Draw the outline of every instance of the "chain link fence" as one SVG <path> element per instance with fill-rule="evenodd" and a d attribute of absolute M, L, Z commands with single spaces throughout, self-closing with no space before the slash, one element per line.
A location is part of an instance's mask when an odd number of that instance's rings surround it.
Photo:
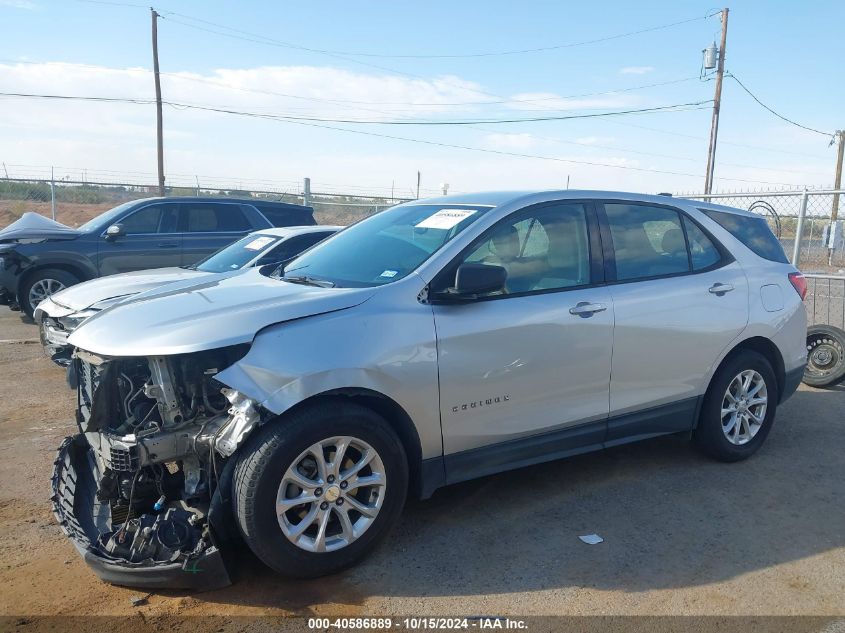
<path fill-rule="evenodd" d="M 769 191 L 704 194 L 690 193 L 676 194 L 680 197 L 706 201 L 748 210 L 766 217 L 770 227 L 781 242 L 785 251 L 794 264 L 806 272 L 825 273 L 845 273 L 845 240 L 843 236 L 843 224 L 834 213 L 836 196 L 845 194 L 844 190 L 806 190 L 794 191 Z M 830 235 L 834 222 L 838 223 L 833 230 L 833 241 Z"/>
<path fill-rule="evenodd" d="M 151 184 L 126 181 L 101 180 L 71 180 L 65 177 L 60 180 L 6 177 L 0 176 L 0 228 L 18 219 L 25 212 L 32 211 L 73 227 L 78 226 L 102 212 L 127 201 L 158 196 L 158 187 Z M 410 199 L 368 193 L 364 191 L 351 193 L 320 191 L 310 191 L 306 184 L 282 186 L 265 183 L 265 188 L 246 188 L 240 182 L 226 183 L 230 186 L 216 186 L 202 185 L 198 179 L 193 186 L 166 186 L 166 196 L 194 196 L 251 198 L 287 202 L 313 206 L 317 223 L 346 225 Z"/>

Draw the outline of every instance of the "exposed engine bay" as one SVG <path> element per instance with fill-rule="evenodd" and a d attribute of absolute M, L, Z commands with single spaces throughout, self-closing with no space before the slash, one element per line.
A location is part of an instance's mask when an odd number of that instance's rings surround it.
<path fill-rule="evenodd" d="M 121 568 L 145 567 L 153 571 L 148 586 L 160 587 L 163 569 L 176 578 L 165 586 L 191 588 L 207 588 L 229 584 L 216 542 L 225 530 L 219 521 L 216 531 L 212 507 L 216 492 L 218 506 L 226 504 L 218 490 L 226 462 L 249 432 L 261 422 L 261 412 L 254 402 L 218 382 L 213 376 L 246 355 L 247 344 L 175 356 L 105 358 L 77 349 L 68 369 L 68 384 L 77 391 L 77 422 L 82 434 L 68 439 L 59 451 L 53 480 L 54 510 L 62 526 L 91 565 L 105 580 L 120 583 Z"/>

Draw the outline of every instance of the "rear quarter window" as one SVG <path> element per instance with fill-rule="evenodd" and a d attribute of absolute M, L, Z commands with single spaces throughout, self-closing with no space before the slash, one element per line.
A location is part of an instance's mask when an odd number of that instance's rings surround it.
<path fill-rule="evenodd" d="M 316 224 L 312 211 L 305 209 L 278 207 L 273 206 L 255 205 L 263 216 L 275 227 L 300 226 L 308 226 Z"/>
<path fill-rule="evenodd" d="M 702 212 L 730 233 L 753 252 L 764 259 L 780 263 L 789 263 L 781 244 L 770 229 L 764 217 L 754 217 L 702 208 Z"/>

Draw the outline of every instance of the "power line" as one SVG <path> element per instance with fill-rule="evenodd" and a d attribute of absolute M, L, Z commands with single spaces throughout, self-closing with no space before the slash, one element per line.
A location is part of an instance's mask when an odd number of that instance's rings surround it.
<path fill-rule="evenodd" d="M 685 156 L 645 151 L 622 147 L 592 143 L 581 142 L 528 133 L 527 136 L 540 140 L 544 140 L 556 143 L 591 148 L 601 149 L 638 155 L 647 156 L 692 162 L 699 162 L 698 159 Z M 739 163 L 725 162 L 724 161 L 720 164 L 727 166 L 760 170 L 781 173 L 789 173 L 818 176 L 827 176 L 824 174 L 803 170 L 799 170 L 786 168 L 784 169 Z M 499 133 L 495 130 L 486 130 L 475 125 L 472 129 L 493 133 Z"/>
<path fill-rule="evenodd" d="M 728 71 L 727 76 L 731 78 L 756 102 L 766 110 L 775 116 L 786 122 L 803 129 L 809 131 L 828 137 L 833 137 L 834 133 L 830 132 L 826 132 L 801 124 L 782 115 L 764 103 L 755 95 L 733 74 Z"/>
<path fill-rule="evenodd" d="M 255 43 L 298 50 L 328 56 L 333 58 L 399 75 L 430 82 L 428 78 L 421 75 L 363 61 L 339 52 L 302 46 L 256 34 L 229 26 L 171 11 L 162 13 L 162 17 L 167 16 L 170 21 L 194 29 L 218 35 Z M 510 101 L 500 95 L 475 88 L 450 84 L 457 89 L 482 95 L 506 102 Z M 215 27 L 226 31 L 215 30 L 169 17 L 174 15 Z M 713 14 L 697 19 L 709 18 Z"/>
<path fill-rule="evenodd" d="M 387 106 L 391 105 L 417 107 L 474 106 L 511 104 L 509 103 L 528 104 L 611 95 L 677 84 L 701 79 L 699 76 L 686 77 L 666 81 L 595 92 L 527 98 L 505 98 L 489 101 L 435 102 L 403 101 L 368 101 L 311 97 L 263 89 L 242 87 L 211 79 L 198 77 L 176 72 L 161 72 L 161 76 L 168 76 L 177 79 L 201 83 L 244 92 L 324 103 L 362 105 Z M 77 63 L 29 61 L 8 59 L 0 59 L 0 63 L 39 65 L 65 65 L 87 70 L 107 70 L 117 72 L 139 72 L 152 73 L 152 70 L 145 68 L 135 68 L 115 69 L 94 65 Z"/>
<path fill-rule="evenodd" d="M 309 122 L 378 125 L 412 125 L 443 126 L 505 124 L 598 118 L 636 114 L 677 111 L 683 108 L 697 107 L 709 103 L 709 101 L 693 102 L 652 107 L 595 113 L 502 119 L 456 120 L 431 121 L 425 120 L 392 120 L 386 121 L 296 116 L 284 114 L 272 114 L 243 111 L 213 106 L 163 100 L 162 103 L 173 107 L 195 109 L 247 116 Z M 142 99 L 27 93 L 0 92 L 0 96 L 60 100 L 70 100 L 143 104 L 156 103 L 156 100 Z"/>
<path fill-rule="evenodd" d="M 402 54 L 336 50 L 310 47 L 283 41 L 252 33 L 221 24 L 173 11 L 163 12 L 167 16 L 175 16 L 262 39 L 293 49 L 315 53 L 359 57 L 401 59 L 451 59 L 505 56 L 545 52 L 596 44 L 666 29 L 693 22 L 705 20 L 716 14 L 712 13 L 707 15 L 694 17 L 674 22 L 598 38 L 541 47 L 509 50 L 466 53 L 432 54 Z"/>
<path fill-rule="evenodd" d="M 204 107 L 179 104 L 188 109 L 196 109 L 263 119 L 367 136 L 434 146 L 505 156 L 543 160 L 561 163 L 611 168 L 640 172 L 664 174 L 698 178 L 699 174 L 608 163 L 539 155 L 477 147 L 388 134 L 364 130 L 339 127 L 321 122 L 309 121 L 256 113 L 248 113 L 218 108 Z M 723 178 L 730 181 L 778 185 L 799 186 L 794 183 L 785 183 L 734 178 Z M 115 98 L 81 98 L 85 100 L 106 101 L 115 101 Z M 129 99 L 128 102 L 133 103 L 141 100 Z M 0 93 L 1 97 L 10 93 Z M 146 103 L 153 103 L 148 99 Z"/>
<path fill-rule="evenodd" d="M 784 150 L 770 147 L 726 141 L 722 139 L 721 144 L 768 152 L 778 153 L 793 156 L 809 157 L 818 160 L 826 160 L 826 157 L 801 152 L 797 152 L 790 150 Z M 639 125 L 628 122 L 615 121 L 611 120 L 609 122 L 617 125 L 645 130 L 667 135 L 694 140 L 707 140 L 706 137 L 665 130 L 648 126 Z"/>

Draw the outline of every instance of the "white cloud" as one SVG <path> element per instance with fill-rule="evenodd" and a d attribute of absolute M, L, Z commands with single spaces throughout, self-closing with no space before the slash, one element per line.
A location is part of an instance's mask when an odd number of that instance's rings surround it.
<path fill-rule="evenodd" d="M 622 74 L 631 74 L 640 75 L 649 73 L 655 71 L 655 68 L 651 66 L 631 66 L 621 68 L 619 72 Z"/>
<path fill-rule="evenodd" d="M 435 189 L 440 182 L 450 182 L 454 191 L 505 188 L 563 188 L 568 174 L 574 187 L 650 191 L 697 188 L 700 179 L 565 162 L 505 156 L 245 117 L 165 107 L 165 167 L 171 184 L 193 184 L 195 173 L 206 186 L 211 176 L 228 187 L 300 191 L 303 176 L 311 177 L 313 190 L 358 191 L 371 187 L 373 192 L 406 195 L 415 186 L 416 170 L 423 172 L 423 189 Z M 422 79 L 352 72 L 332 67 L 272 66 L 241 69 L 221 68 L 208 73 L 175 72 L 162 77 L 165 100 L 222 106 L 236 110 L 328 118 L 395 119 L 406 117 L 489 117 L 519 110 L 522 115 L 552 110 L 616 109 L 643 104 L 635 95 L 622 94 L 580 99 L 565 98 L 554 92 L 526 92 L 513 95 L 507 104 L 488 109 L 479 103 L 492 100 L 484 86 L 454 75 Z M 16 176 L 27 177 L 22 165 L 55 166 L 57 178 L 72 172 L 62 166 L 87 169 L 88 181 L 108 170 L 133 183 L 155 181 L 155 109 L 150 105 L 0 98 L 1 157 Z M 661 160 L 638 163 L 595 147 L 575 147 L 549 139 L 559 135 L 592 146 L 614 144 L 605 119 L 567 122 L 565 130 L 550 125 L 513 126 L 480 134 L 472 128 L 384 127 L 329 124 L 338 128 L 466 146 L 613 165 L 697 172 L 695 165 L 683 169 Z M 10 63 L 0 64 L 0 91 L 150 99 L 153 94 L 152 74 L 144 68 L 119 69 L 63 63 Z M 653 143 L 653 135 L 642 134 L 640 139 L 625 139 L 625 146 Z M 717 178 L 741 173 L 726 166 L 718 168 Z M 760 172 L 759 179 L 770 180 L 773 174 Z M 785 182 L 807 180 L 793 174 Z M 737 158 L 753 164 L 754 156 Z M 667 147 L 667 153 L 684 153 Z"/>
<path fill-rule="evenodd" d="M 517 110 L 531 111 L 572 110 L 601 109 L 614 109 L 628 106 L 637 101 L 633 95 L 612 95 L 590 98 L 573 98 L 563 97 L 554 93 L 546 92 L 515 93 L 507 103 L 507 107 Z"/>

